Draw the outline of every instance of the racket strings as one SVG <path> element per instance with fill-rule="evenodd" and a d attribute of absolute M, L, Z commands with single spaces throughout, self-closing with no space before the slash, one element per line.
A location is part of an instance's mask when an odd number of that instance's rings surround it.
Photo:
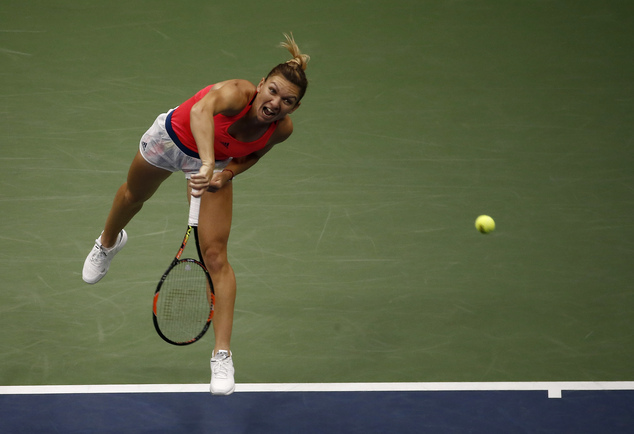
<path fill-rule="evenodd" d="M 196 338 L 205 327 L 210 315 L 210 293 L 206 274 L 202 267 L 195 262 L 184 260 L 176 264 L 169 272 L 161 287 L 156 306 L 156 318 L 161 331 L 169 340 L 176 342 L 187 342 Z"/>

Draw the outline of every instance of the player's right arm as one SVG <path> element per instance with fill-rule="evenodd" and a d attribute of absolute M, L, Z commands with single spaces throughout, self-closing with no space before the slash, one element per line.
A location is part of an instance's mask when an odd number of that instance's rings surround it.
<path fill-rule="evenodd" d="M 231 116 L 239 114 L 249 102 L 255 92 L 255 85 L 245 80 L 230 80 L 216 84 L 199 102 L 192 107 L 190 114 L 190 127 L 197 146 L 202 163 L 200 171 L 191 177 L 190 184 L 193 190 L 199 190 L 193 194 L 199 196 L 208 188 L 212 178 L 215 164 L 214 151 L 214 128 L 213 117 L 217 114 L 223 114 L 227 116 Z"/>

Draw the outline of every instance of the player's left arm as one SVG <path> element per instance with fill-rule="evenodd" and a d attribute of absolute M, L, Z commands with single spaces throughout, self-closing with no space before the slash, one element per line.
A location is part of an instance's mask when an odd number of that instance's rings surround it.
<path fill-rule="evenodd" d="M 210 192 L 221 188 L 233 177 L 244 172 L 253 166 L 276 145 L 284 141 L 289 138 L 293 131 L 293 125 L 289 116 L 287 116 L 278 122 L 279 124 L 265 147 L 246 156 L 232 159 L 223 172 L 215 173 L 211 184 L 217 186 L 217 189 L 210 188 Z"/>

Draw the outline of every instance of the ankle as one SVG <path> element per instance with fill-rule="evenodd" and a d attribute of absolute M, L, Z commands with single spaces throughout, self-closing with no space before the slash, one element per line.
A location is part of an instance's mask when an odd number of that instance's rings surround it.
<path fill-rule="evenodd" d="M 118 237 L 118 233 L 115 237 L 110 237 L 104 236 L 105 234 L 105 230 L 101 235 L 99 239 L 99 241 L 103 248 L 107 250 L 111 250 L 115 245 Z"/>

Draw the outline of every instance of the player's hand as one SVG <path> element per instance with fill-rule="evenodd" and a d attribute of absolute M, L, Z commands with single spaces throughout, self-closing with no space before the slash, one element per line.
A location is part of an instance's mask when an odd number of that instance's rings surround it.
<path fill-rule="evenodd" d="M 200 197 L 209 187 L 214 176 L 213 171 L 213 167 L 203 165 L 200 169 L 198 173 L 192 175 L 189 181 L 189 185 L 192 190 L 192 195 L 195 197 Z"/>
<path fill-rule="evenodd" d="M 217 172 L 215 173 L 214 173 L 211 181 L 206 191 L 215 192 L 221 189 L 228 181 L 225 174 L 222 172 Z"/>

